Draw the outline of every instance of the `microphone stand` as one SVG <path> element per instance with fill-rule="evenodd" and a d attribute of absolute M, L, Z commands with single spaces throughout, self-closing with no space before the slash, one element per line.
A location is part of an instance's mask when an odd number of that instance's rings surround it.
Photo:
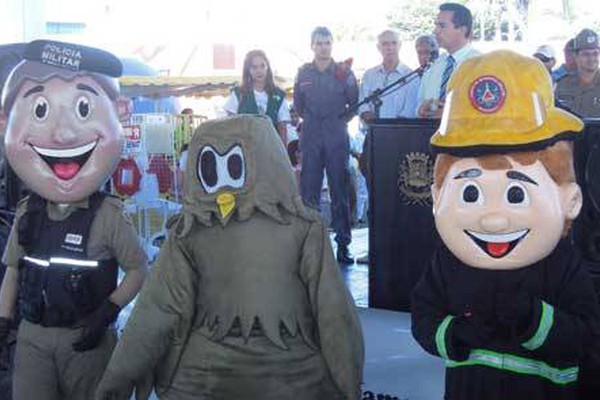
<path fill-rule="evenodd" d="M 340 114 L 340 118 L 344 118 L 353 113 L 363 104 L 372 103 L 375 109 L 375 115 L 379 118 L 379 111 L 382 104 L 382 96 L 397 86 L 402 87 L 408 83 L 409 79 L 417 75 L 422 76 L 425 71 L 431 66 L 431 62 L 424 65 L 397 79 L 397 80 L 382 88 L 379 88 L 372 92 L 369 96 L 365 97 L 362 101 L 349 105 L 344 112 Z"/>

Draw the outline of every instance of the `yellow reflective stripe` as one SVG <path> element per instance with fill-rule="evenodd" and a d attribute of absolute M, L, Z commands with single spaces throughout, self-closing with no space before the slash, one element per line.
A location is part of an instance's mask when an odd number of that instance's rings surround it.
<path fill-rule="evenodd" d="M 544 362 L 503 353 L 499 353 L 482 349 L 472 350 L 467 361 L 459 362 L 448 360 L 445 365 L 450 368 L 477 365 L 485 366 L 521 374 L 532 375 L 538 376 L 559 385 L 566 385 L 577 381 L 579 369 L 578 367 L 574 367 L 563 369 L 552 367 Z"/>
<path fill-rule="evenodd" d="M 448 327 L 452 320 L 454 316 L 447 316 L 442 322 L 439 326 L 437 330 L 435 335 L 435 339 L 437 350 L 441 357 L 445 359 L 449 359 L 446 346 L 445 338 Z"/>
<path fill-rule="evenodd" d="M 529 350 L 533 350 L 537 349 L 543 345 L 553 325 L 554 319 L 554 308 L 550 305 L 542 301 L 542 312 L 540 320 L 539 325 L 535 333 L 531 339 L 522 344 L 523 347 Z"/>

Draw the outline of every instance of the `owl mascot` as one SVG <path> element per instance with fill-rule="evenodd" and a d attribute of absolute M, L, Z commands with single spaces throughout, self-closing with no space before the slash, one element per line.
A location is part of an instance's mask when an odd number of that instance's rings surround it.
<path fill-rule="evenodd" d="M 268 118 L 253 116 L 238 116 L 203 124 L 197 129 L 190 144 L 186 175 L 184 205 L 181 214 L 170 220 L 168 237 L 154 266 L 150 281 L 144 288 L 97 392 L 97 399 L 128 399 L 136 385 L 138 398 L 145 397 L 139 383 L 150 374 L 155 391 L 161 399 L 278 399 L 359 399 L 364 350 L 361 328 L 355 307 L 341 277 L 331 249 L 327 230 L 316 212 L 303 206 L 286 152 Z"/>

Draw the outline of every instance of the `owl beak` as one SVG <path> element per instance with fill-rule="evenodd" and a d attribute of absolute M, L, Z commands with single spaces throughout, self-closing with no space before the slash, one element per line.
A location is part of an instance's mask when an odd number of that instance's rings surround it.
<path fill-rule="evenodd" d="M 222 219 L 226 217 L 232 212 L 235 207 L 235 196 L 230 192 L 225 192 L 218 195 L 216 201 L 220 211 Z"/>

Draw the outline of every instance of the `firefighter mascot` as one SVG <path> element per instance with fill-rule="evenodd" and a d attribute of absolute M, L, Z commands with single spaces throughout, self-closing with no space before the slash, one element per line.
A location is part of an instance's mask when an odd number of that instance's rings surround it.
<path fill-rule="evenodd" d="M 435 223 L 443 243 L 412 293 L 412 334 L 426 351 L 446 360 L 445 400 L 508 399 L 548 400 L 577 398 L 582 362 L 597 338 L 599 315 L 597 301 L 585 263 L 568 236 L 571 223 L 580 211 L 582 200 L 581 190 L 575 181 L 572 141 L 581 135 L 583 124 L 578 118 L 554 106 L 551 78 L 539 61 L 508 51 L 496 51 L 464 62 L 451 78 L 445 107 L 439 130 L 430 141 L 436 155 L 432 192 Z"/>

